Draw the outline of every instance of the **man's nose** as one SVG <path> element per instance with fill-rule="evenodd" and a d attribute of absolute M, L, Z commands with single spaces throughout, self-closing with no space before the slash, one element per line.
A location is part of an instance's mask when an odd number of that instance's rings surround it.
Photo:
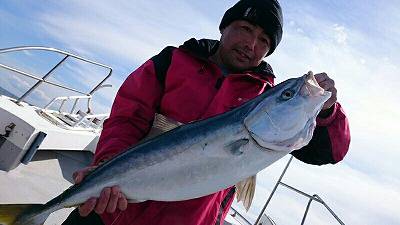
<path fill-rule="evenodd" d="M 245 45 L 246 43 L 246 48 L 249 48 L 247 49 L 252 51 L 254 50 L 257 43 L 257 37 L 256 37 L 253 35 L 249 35 L 246 39 Z"/>

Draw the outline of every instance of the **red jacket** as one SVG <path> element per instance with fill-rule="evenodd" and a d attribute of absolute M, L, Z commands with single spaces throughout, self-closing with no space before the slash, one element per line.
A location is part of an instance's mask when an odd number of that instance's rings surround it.
<path fill-rule="evenodd" d="M 264 62 L 258 67 L 242 73 L 225 75 L 218 66 L 207 59 L 218 47 L 218 41 L 191 39 L 179 48 L 172 50 L 170 61 L 165 59 L 166 50 L 145 63 L 128 77 L 119 90 L 114 101 L 110 117 L 105 121 L 103 130 L 96 151 L 94 163 L 113 156 L 133 145 L 143 138 L 149 130 L 156 112 L 183 123 L 206 118 L 225 112 L 255 97 L 267 89 L 273 86 L 274 76 L 272 70 L 268 64 Z M 130 224 L 139 225 L 206 225 L 223 224 L 223 220 L 233 200 L 233 191 L 229 188 L 207 196 L 191 200 L 176 202 L 166 202 L 148 201 L 129 205 L 126 211 L 111 214 L 105 213 L 101 215 L 105 224 L 124 225 Z M 334 163 L 342 160 L 348 149 L 350 138 L 348 123 L 341 106 L 337 103 L 333 108 L 330 116 L 323 119 L 318 117 L 317 126 L 313 139 L 308 146 L 293 153 L 297 158 L 308 163 L 319 164 Z M 160 80 L 159 68 L 164 68 L 165 72 Z"/>

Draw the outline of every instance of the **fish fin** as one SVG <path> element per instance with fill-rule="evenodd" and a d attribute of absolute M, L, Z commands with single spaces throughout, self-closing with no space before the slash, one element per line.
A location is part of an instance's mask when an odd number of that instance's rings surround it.
<path fill-rule="evenodd" d="M 8 204 L 6 205 L 0 205 L 0 225 L 42 225 L 50 214 L 51 213 L 40 213 L 43 207 L 43 204 Z"/>
<path fill-rule="evenodd" d="M 179 122 L 165 116 L 161 114 L 156 113 L 154 119 L 153 124 L 149 132 L 146 137 L 141 141 L 146 140 L 147 140 L 155 137 L 161 134 L 176 128 L 183 124 Z"/>
<path fill-rule="evenodd" d="M 153 124 L 153 128 L 156 128 L 163 132 L 167 132 L 168 131 L 176 128 L 183 124 L 179 122 L 165 116 L 161 114 L 156 113 L 155 116 L 155 118 Z"/>
<path fill-rule="evenodd" d="M 242 181 L 241 181 L 234 186 L 236 186 L 236 190 L 237 196 L 236 194 L 237 202 L 238 202 L 242 201 L 243 205 L 247 211 L 248 211 L 250 207 L 254 196 L 256 183 L 256 175 L 253 176 L 248 178 Z"/>
<path fill-rule="evenodd" d="M 230 152 L 231 154 L 235 155 L 239 155 L 243 154 L 243 150 L 242 146 L 243 146 L 249 143 L 249 139 L 240 139 L 232 142 L 224 146 L 224 148 Z"/>
<path fill-rule="evenodd" d="M 132 199 L 128 199 L 128 203 L 140 203 L 145 201 L 147 200 L 142 200 Z"/>

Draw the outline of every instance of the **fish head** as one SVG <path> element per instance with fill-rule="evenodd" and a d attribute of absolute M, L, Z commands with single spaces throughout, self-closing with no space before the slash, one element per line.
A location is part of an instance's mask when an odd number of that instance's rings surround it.
<path fill-rule="evenodd" d="M 301 148 L 308 144 L 312 137 L 316 124 L 316 118 L 323 105 L 330 97 L 331 93 L 321 88 L 315 78 L 312 71 L 300 77 L 287 80 L 281 83 L 264 93 L 266 97 L 258 103 L 258 104 L 248 115 L 244 121 L 244 125 L 253 139 L 262 147 L 272 150 L 290 152 Z"/>

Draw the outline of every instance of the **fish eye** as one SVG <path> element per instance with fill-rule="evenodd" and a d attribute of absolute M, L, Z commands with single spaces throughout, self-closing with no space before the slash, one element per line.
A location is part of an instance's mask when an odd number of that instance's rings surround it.
<path fill-rule="evenodd" d="M 288 100 L 294 97 L 294 91 L 290 89 L 286 89 L 288 90 L 283 91 L 281 95 L 282 99 L 284 100 Z"/>

